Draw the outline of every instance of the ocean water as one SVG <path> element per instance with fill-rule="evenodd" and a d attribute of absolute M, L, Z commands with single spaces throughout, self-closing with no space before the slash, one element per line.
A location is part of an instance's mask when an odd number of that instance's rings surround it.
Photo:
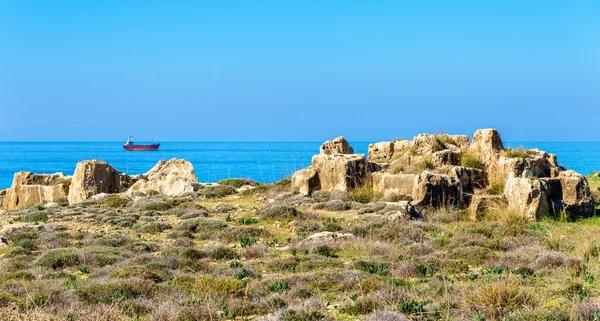
<path fill-rule="evenodd" d="M 160 160 L 167 160 L 174 157 L 188 159 L 194 166 L 196 174 L 201 182 L 213 182 L 228 178 L 241 177 L 253 179 L 262 182 L 273 182 L 290 175 L 295 171 L 309 165 L 313 155 L 319 152 L 320 142 L 182 142 L 163 142 L 158 151 L 125 151 L 119 142 L 87 142 L 83 143 L 67 142 L 54 143 L 48 142 L 0 142 L 0 188 L 10 187 L 14 173 L 20 171 L 32 171 L 38 173 L 49 173 L 62 172 L 66 175 L 72 175 L 78 161 L 90 159 L 106 160 L 113 167 L 130 174 L 144 173 L 150 169 Z M 600 143 L 546 143 L 515 142 L 504 144 L 511 147 L 538 148 L 558 155 L 559 164 L 587 175 L 592 172 L 600 170 Z M 369 142 L 350 143 L 357 153 L 367 153 Z"/>

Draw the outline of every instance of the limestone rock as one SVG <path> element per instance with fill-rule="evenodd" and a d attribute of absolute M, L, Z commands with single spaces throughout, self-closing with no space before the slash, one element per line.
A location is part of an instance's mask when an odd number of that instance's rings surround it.
<path fill-rule="evenodd" d="M 436 167 L 447 165 L 459 165 L 461 161 L 461 156 L 459 152 L 456 152 L 449 149 L 444 150 L 432 153 L 430 160 L 432 165 Z"/>
<path fill-rule="evenodd" d="M 469 168 L 460 166 L 452 166 L 447 172 L 447 174 L 458 179 L 462 185 L 463 192 L 474 192 L 475 189 L 481 189 L 485 188 L 488 184 L 486 176 L 483 170 L 473 168 Z"/>
<path fill-rule="evenodd" d="M 405 197 L 412 199 L 413 195 L 413 191 L 415 184 L 417 175 L 413 174 L 395 174 L 378 172 L 371 175 L 372 183 L 374 189 L 382 193 L 385 198 L 391 198 L 396 196 Z"/>
<path fill-rule="evenodd" d="M 378 143 L 370 144 L 368 148 L 368 158 L 370 161 L 387 162 L 391 161 L 391 159 L 394 153 L 394 142 L 380 142 Z"/>
<path fill-rule="evenodd" d="M 453 206 L 460 206 L 463 202 L 463 195 L 462 186 L 460 182 L 457 178 L 446 175 L 434 173 L 429 171 L 425 171 L 417 176 L 415 185 L 413 191 L 414 205 L 416 208 L 431 207 L 441 208 Z"/>
<path fill-rule="evenodd" d="M 3 203 L 3 207 L 5 211 L 17 210 L 24 207 L 36 205 L 45 202 L 58 202 L 66 200 L 69 187 L 69 179 L 61 173 L 51 174 L 37 174 L 30 172 L 19 172 L 14 175 L 12 184 L 10 189 L 8 189 Z"/>
<path fill-rule="evenodd" d="M 579 217 L 587 218 L 595 215 L 595 206 L 587 180 L 584 176 L 571 170 L 570 170 L 560 172 L 559 177 L 561 185 L 562 202 L 565 210 L 570 216 L 572 218 L 581 218 Z"/>
<path fill-rule="evenodd" d="M 320 154 L 330 155 L 335 154 L 354 154 L 353 149 L 343 136 L 341 136 L 329 141 L 327 141 L 321 145 L 320 150 Z"/>
<path fill-rule="evenodd" d="M 193 192 L 199 181 L 194 173 L 194 167 L 188 160 L 174 158 L 168 161 L 161 160 L 148 172 L 139 176 L 137 181 L 126 191 L 125 196 L 130 197 L 136 192 L 146 193 L 152 190 L 164 195 L 175 196 L 183 194 L 187 192 Z"/>
<path fill-rule="evenodd" d="M 473 140 L 469 147 L 469 151 L 474 154 L 477 155 L 482 162 L 487 165 L 497 160 L 500 151 L 504 150 L 503 142 L 497 130 L 495 129 L 478 129 L 474 134 Z"/>
<path fill-rule="evenodd" d="M 370 176 L 370 166 L 365 156 L 361 154 L 341 155 L 324 155 L 322 154 L 313 156 L 311 166 L 318 174 L 321 190 L 328 191 L 338 190 L 339 191 L 347 191 L 359 186 L 363 185 L 364 181 Z"/>
<path fill-rule="evenodd" d="M 293 187 L 297 187 L 300 193 L 306 195 L 311 195 L 313 191 L 320 190 L 321 187 L 318 174 L 313 168 L 309 167 L 298 171 L 293 174 L 291 182 Z"/>
<path fill-rule="evenodd" d="M 507 200 L 509 208 L 513 208 L 519 210 L 526 219 L 534 221 L 544 215 L 551 214 L 550 200 L 548 196 L 548 184 L 544 180 L 523 178 L 508 178 L 504 187 L 504 195 Z"/>
<path fill-rule="evenodd" d="M 110 194 L 122 192 L 132 184 L 133 180 L 130 176 L 120 172 L 103 161 L 93 160 L 86 160 L 81 162 L 77 163 L 71 186 L 69 191 L 68 198 L 69 204 L 73 204 L 78 203 L 87 199 L 94 195 L 102 193 Z"/>

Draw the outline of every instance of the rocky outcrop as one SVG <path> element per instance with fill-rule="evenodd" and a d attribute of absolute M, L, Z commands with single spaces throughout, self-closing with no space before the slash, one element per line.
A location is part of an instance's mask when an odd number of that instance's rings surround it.
<path fill-rule="evenodd" d="M 372 174 L 371 178 L 372 180 L 373 188 L 380 193 L 387 199 L 397 198 L 404 199 L 413 199 L 413 192 L 417 178 L 417 175 L 413 174 L 394 174 L 382 172 L 377 172 Z"/>
<path fill-rule="evenodd" d="M 193 166 L 188 160 L 174 158 L 168 161 L 161 160 L 149 171 L 145 174 L 136 176 L 137 181 L 125 192 L 125 196 L 131 197 L 136 193 L 147 193 L 151 191 L 157 192 L 164 195 L 174 196 L 183 194 L 187 192 L 193 192 L 195 187 L 198 185 L 198 180 L 194 172 Z"/>
<path fill-rule="evenodd" d="M 134 181 L 130 176 L 120 172 L 103 161 L 93 160 L 86 160 L 81 162 L 77 163 L 68 196 L 68 200 L 69 204 L 73 204 L 78 203 L 87 199 L 94 195 L 102 193 L 110 194 L 115 193 L 119 193 L 129 188 Z"/>
<path fill-rule="evenodd" d="M 379 143 L 370 144 L 368 147 L 368 159 L 372 160 L 376 160 L 380 162 L 388 162 L 392 159 L 394 152 L 394 148 L 395 142 L 377 142 Z"/>
<path fill-rule="evenodd" d="M 25 207 L 37 205 L 44 202 L 60 202 L 66 200 L 70 182 L 68 178 L 61 173 L 51 174 L 37 174 L 30 172 L 19 172 L 15 173 L 11 187 L 7 190 L 3 205 L 4 211 L 18 210 Z"/>
<path fill-rule="evenodd" d="M 349 144 L 344 137 L 345 136 L 341 136 L 329 141 L 327 141 L 321 145 L 320 150 L 320 154 L 328 155 L 341 154 L 354 154 L 354 150 Z"/>
<path fill-rule="evenodd" d="M 388 199 L 412 199 L 411 203 L 418 209 L 446 207 L 450 206 L 468 208 L 473 219 L 479 219 L 491 202 L 516 209 L 527 219 L 535 219 L 547 214 L 556 216 L 560 213 L 569 213 L 570 217 L 588 217 L 595 214 L 594 205 L 587 181 L 582 175 L 566 170 L 558 164 L 557 156 L 535 149 L 530 150 L 505 148 L 499 133 L 494 129 L 480 129 L 475 132 L 471 144 L 467 135 L 423 134 L 415 136 L 413 140 L 399 140 L 369 144 L 368 161 L 357 155 L 342 155 L 341 139 L 335 139 L 339 143 L 326 142 L 321 150 L 322 154 L 314 157 L 310 168 L 297 172 L 291 181 L 304 194 L 309 194 L 318 189 L 347 191 L 368 181 L 379 194 Z"/>
<path fill-rule="evenodd" d="M 331 155 L 323 154 L 313 156 L 311 166 L 295 173 L 292 177 L 292 185 L 299 189 L 300 192 L 307 195 L 316 190 L 333 191 L 347 191 L 363 185 L 365 181 L 370 175 L 372 166 L 363 154 L 333 154 Z"/>
<path fill-rule="evenodd" d="M 418 175 L 415 184 L 413 192 L 414 206 L 418 209 L 433 207 L 438 208 L 448 208 L 452 207 L 457 208 L 462 206 L 464 202 L 462 186 L 460 182 L 457 178 L 441 174 L 437 174 L 429 171 L 425 171 Z"/>
<path fill-rule="evenodd" d="M 309 167 L 298 171 L 293 174 L 291 181 L 292 185 L 298 188 L 300 193 L 306 195 L 310 195 L 314 191 L 321 189 L 318 173 L 313 168 Z"/>

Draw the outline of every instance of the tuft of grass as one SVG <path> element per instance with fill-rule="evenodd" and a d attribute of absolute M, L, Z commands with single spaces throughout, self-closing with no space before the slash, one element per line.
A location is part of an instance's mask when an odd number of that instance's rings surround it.
<path fill-rule="evenodd" d="M 528 154 L 526 150 L 522 147 L 519 147 L 515 149 L 509 148 L 503 151 L 503 155 L 506 157 L 511 158 L 520 158 L 524 159 L 528 157 Z"/>
<path fill-rule="evenodd" d="M 81 290 L 76 291 L 76 295 L 84 302 L 89 303 L 112 303 L 145 297 L 151 297 L 157 290 L 155 282 L 138 280 L 139 281 L 131 281 L 117 282 L 102 284 L 95 284 Z"/>
<path fill-rule="evenodd" d="M 463 153 L 461 157 L 461 165 L 464 167 L 477 169 L 482 170 L 484 169 L 484 164 L 479 160 L 478 156 L 472 153 Z"/>
<path fill-rule="evenodd" d="M 231 249 L 226 247 L 218 247 L 209 254 L 210 257 L 216 260 L 229 260 L 240 259 L 240 255 L 238 253 Z"/>
<path fill-rule="evenodd" d="M 345 314 L 354 315 L 364 315 L 372 313 L 377 307 L 376 303 L 370 299 L 365 300 L 356 300 L 353 304 L 345 306 L 340 308 L 340 312 Z"/>
<path fill-rule="evenodd" d="M 375 189 L 373 185 L 372 179 L 368 179 L 363 185 L 353 189 L 349 195 L 351 200 L 354 201 L 365 204 L 378 200 L 382 197 L 382 192 Z"/>
<path fill-rule="evenodd" d="M 518 282 L 514 280 L 501 280 L 483 286 L 467 296 L 467 301 L 471 308 L 493 320 L 497 320 L 501 319 L 509 312 L 522 308 L 534 305 L 535 303 L 534 294 L 530 289 L 523 286 Z"/>
<path fill-rule="evenodd" d="M 489 194 L 494 195 L 502 195 L 504 192 L 505 183 L 497 182 L 495 182 L 490 185 L 487 191 Z"/>

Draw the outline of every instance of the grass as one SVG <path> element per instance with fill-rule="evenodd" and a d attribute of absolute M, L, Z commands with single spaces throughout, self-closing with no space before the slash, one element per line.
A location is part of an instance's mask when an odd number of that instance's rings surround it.
<path fill-rule="evenodd" d="M 253 186 L 257 184 L 256 182 L 251 180 L 240 178 L 229 178 L 231 179 L 227 179 L 219 181 L 218 184 L 221 185 L 230 186 L 237 189 L 242 187 L 243 186 L 247 185 L 249 186 Z"/>
<path fill-rule="evenodd" d="M 528 154 L 526 150 L 522 147 L 519 147 L 515 149 L 510 148 L 506 149 L 502 152 L 505 157 L 510 158 L 520 158 L 524 159 L 528 157 Z"/>
<path fill-rule="evenodd" d="M 207 198 L 196 195 L 160 200 L 155 196 L 135 205 L 128 202 L 116 207 L 109 203 L 95 202 L 48 209 L 32 209 L 4 214 L 0 220 L 6 242 L 0 249 L 3 264 L 0 274 L 0 319 L 49 320 L 233 320 L 277 318 L 281 320 L 396 320 L 401 313 L 412 320 L 570 320 L 590 320 L 597 311 L 597 277 L 600 273 L 600 243 L 596 242 L 600 227 L 599 217 L 572 222 L 549 219 L 533 222 L 523 220 L 519 212 L 500 204 L 489 209 L 484 220 L 472 222 L 448 209 L 425 214 L 419 219 L 391 219 L 382 213 L 387 204 L 375 201 L 368 190 L 356 194 L 316 193 L 309 199 L 291 193 L 286 182 L 256 187 L 252 194 Z M 151 202 L 164 202 L 171 205 L 168 210 L 145 210 Z M 21 221 L 16 219 L 34 213 L 43 213 L 48 220 Z M 237 207 L 235 212 L 222 212 L 214 206 L 221 203 Z"/>
<path fill-rule="evenodd" d="M 480 161 L 478 156 L 472 153 L 463 153 L 461 157 L 461 166 L 469 168 L 472 168 L 482 170 L 484 169 L 484 164 Z"/>

